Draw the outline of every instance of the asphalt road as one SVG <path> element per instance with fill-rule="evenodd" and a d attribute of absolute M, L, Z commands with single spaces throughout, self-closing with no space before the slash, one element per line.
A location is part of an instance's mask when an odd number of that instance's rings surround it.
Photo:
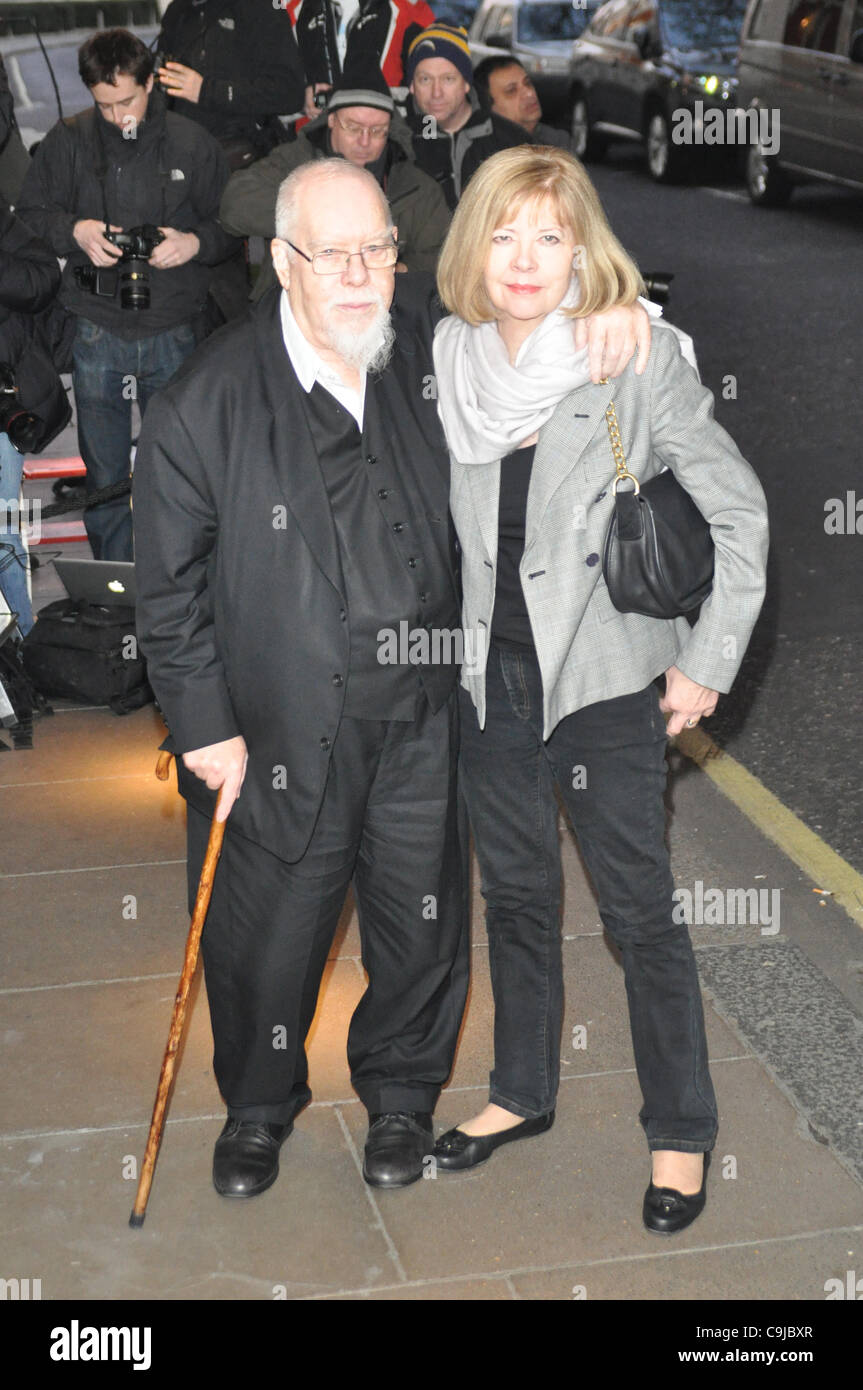
<path fill-rule="evenodd" d="M 863 312 L 863 197 L 824 186 L 796 190 L 788 210 L 754 209 L 731 168 L 707 171 L 707 181 L 678 188 L 657 186 L 645 174 L 636 147 L 617 146 L 590 168 L 614 229 L 642 269 L 675 272 L 667 315 L 694 337 L 703 379 L 716 396 L 716 415 L 759 474 L 769 502 L 772 540 L 767 599 L 737 683 L 707 727 L 713 736 L 857 869 L 863 869 L 863 490 L 860 365 Z M 849 491 L 860 502 L 859 533 L 827 533 L 828 500 L 841 498 L 845 514 Z M 723 384 L 730 375 L 736 379 L 736 399 L 723 399 Z"/>

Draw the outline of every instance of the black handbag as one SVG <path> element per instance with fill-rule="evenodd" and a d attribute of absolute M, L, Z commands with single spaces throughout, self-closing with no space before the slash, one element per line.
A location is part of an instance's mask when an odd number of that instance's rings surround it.
<path fill-rule="evenodd" d="M 678 482 L 673 472 L 667 468 L 642 485 L 627 469 L 613 400 L 605 412 L 617 473 L 613 485 L 614 509 L 606 535 L 602 560 L 603 574 L 613 606 L 621 611 L 657 618 L 671 619 L 689 613 L 703 602 L 713 587 L 714 548 L 709 525 L 686 490 Z M 632 489 L 620 490 L 620 483 L 627 480 L 633 483 Z"/>

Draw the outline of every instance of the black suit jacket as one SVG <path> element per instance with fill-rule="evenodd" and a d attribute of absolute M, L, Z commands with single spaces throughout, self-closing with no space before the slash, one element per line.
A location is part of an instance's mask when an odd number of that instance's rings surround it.
<path fill-rule="evenodd" d="M 243 734 L 249 749 L 249 763 L 240 798 L 231 812 L 231 828 L 291 863 L 303 856 L 322 800 L 331 751 L 341 719 L 345 688 L 332 677 L 348 670 L 349 634 L 338 544 L 328 497 L 302 404 L 302 391 L 282 342 L 278 290 L 273 290 L 243 319 L 227 326 L 205 343 L 147 408 L 136 457 L 134 495 L 139 637 L 153 687 L 171 732 L 167 745 L 177 754 Z M 450 611 L 459 614 L 456 545 L 448 511 L 449 459 L 436 411 L 431 350 L 435 302 L 431 275 L 399 275 L 393 309 L 396 344 L 389 366 L 366 386 L 396 425 L 393 448 L 409 454 L 414 496 L 429 522 L 425 531 L 452 588 Z M 206 813 L 215 801 L 203 782 L 185 770 L 177 757 L 180 791 Z M 440 708 L 455 684 L 455 666 L 434 672 L 433 708 Z"/>

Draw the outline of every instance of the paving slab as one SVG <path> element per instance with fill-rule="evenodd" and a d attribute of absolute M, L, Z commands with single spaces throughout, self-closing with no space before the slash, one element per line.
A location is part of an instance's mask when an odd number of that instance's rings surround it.
<path fill-rule="evenodd" d="M 185 862 L 79 873 L 60 872 L 29 878 L 0 878 L 0 920 L 3 924 L 3 990 L 53 988 L 67 984 L 173 972 L 179 979 L 189 924 Z"/>
<path fill-rule="evenodd" d="M 4 1061 L 18 1081 L 3 1107 L 2 1134 L 125 1124 L 150 1115 L 169 1028 L 179 969 L 161 978 L 44 992 L 36 991 L 7 995 L 2 1000 Z M 314 1096 L 320 1100 L 353 1099 L 345 1057 L 348 1021 L 363 991 L 364 983 L 353 961 L 329 961 L 308 1046 Z M 212 1069 L 212 1036 L 205 988 L 199 972 L 193 990 L 181 1055 L 177 1065 L 170 1114 L 176 1117 L 223 1110 Z"/>
<path fill-rule="evenodd" d="M 184 812 L 174 787 L 143 773 L 113 780 L 46 782 L 0 790 L 0 807 L 4 812 L 4 831 L 0 857 L 0 874 L 44 874 L 49 871 L 172 861 L 185 858 Z"/>
<path fill-rule="evenodd" d="M 165 724 L 153 704 L 124 716 L 116 716 L 106 707 L 88 707 L 82 704 L 57 701 L 54 715 L 35 720 L 33 748 L 0 756 L 0 787 L 11 787 L 16 785 L 91 779 L 121 779 L 130 775 L 154 776 L 159 746 L 166 736 Z"/>
<path fill-rule="evenodd" d="M 11 1275 L 42 1279 L 42 1299 L 251 1300 L 290 1298 L 356 1285 L 392 1284 L 397 1272 L 333 1107 L 319 1106 L 307 1109 L 282 1150 L 282 1169 L 277 1184 L 252 1202 L 221 1199 L 211 1185 L 212 1147 L 221 1127 L 221 1119 L 174 1120 L 168 1124 L 153 1183 L 145 1226 L 135 1232 L 127 1226 L 137 1181 L 123 1175 L 142 1151 L 147 1126 L 133 1126 L 112 1132 L 11 1140 L 0 1143 L 3 1179 L 0 1208 L 4 1240 L 4 1269 Z"/>
<path fill-rule="evenodd" d="M 634 1074 L 574 1078 L 566 1084 L 555 1125 L 548 1134 L 498 1150 L 487 1163 L 460 1175 L 440 1172 L 433 1181 L 421 1181 L 402 1191 L 377 1195 L 381 1213 L 408 1277 L 482 1276 L 519 1269 L 531 1269 L 654 1252 L 658 1238 L 643 1229 L 640 1204 L 649 1175 L 649 1160 L 636 1114 L 641 1100 Z M 860 1189 L 825 1149 L 800 1132 L 797 1114 L 753 1059 L 714 1065 L 713 1072 L 722 1118 L 707 1207 L 697 1224 L 672 1239 L 677 1248 L 724 1246 L 733 1230 L 735 1242 L 855 1225 L 861 1218 Z M 441 1130 L 456 1122 L 463 1112 L 446 1093 L 435 1114 Z M 363 1113 L 346 1107 L 344 1117 L 359 1148 L 364 1137 Z M 441 1220 L 439 1202 L 446 1200 L 446 1221 Z"/>
<path fill-rule="evenodd" d="M 730 1242 L 719 1248 L 699 1246 L 685 1252 L 669 1249 L 634 1259 L 618 1259 L 573 1265 L 563 1269 L 514 1274 L 509 1276 L 518 1298 L 536 1300 L 614 1300 L 630 1302 L 638 1300 L 695 1300 L 717 1305 L 732 1299 L 799 1301 L 824 1300 L 837 1286 L 828 1282 L 838 1278 L 846 1288 L 848 1269 L 863 1269 L 863 1224 L 826 1234 L 797 1235 L 738 1244 Z M 699 1347 L 723 1344 L 694 1338 L 686 1344 Z M 710 1327 L 713 1314 L 708 1310 L 700 1321 Z M 728 1322 L 728 1309 L 717 1309 L 722 1323 Z M 738 1327 L 747 1321 L 742 1311 Z M 759 1339 L 757 1346 L 774 1345 Z M 806 1321 L 802 1312 L 798 1321 Z"/>

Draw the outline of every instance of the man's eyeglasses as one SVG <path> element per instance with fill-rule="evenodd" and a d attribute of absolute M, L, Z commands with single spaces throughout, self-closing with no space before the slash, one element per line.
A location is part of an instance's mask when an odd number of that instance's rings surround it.
<path fill-rule="evenodd" d="M 288 240 L 287 244 L 311 264 L 314 274 L 323 275 L 343 273 L 348 270 L 351 258 L 358 255 L 367 269 L 387 268 L 396 264 L 398 257 L 398 246 L 392 241 L 377 243 L 366 246 L 355 252 L 331 249 L 325 249 L 310 256 Z"/>
<path fill-rule="evenodd" d="M 352 137 L 359 138 L 365 134 L 373 140 L 385 139 L 389 133 L 390 125 L 389 119 L 386 123 L 373 126 L 367 126 L 354 121 L 342 119 L 338 112 L 334 112 L 335 119 L 343 131 Z"/>

